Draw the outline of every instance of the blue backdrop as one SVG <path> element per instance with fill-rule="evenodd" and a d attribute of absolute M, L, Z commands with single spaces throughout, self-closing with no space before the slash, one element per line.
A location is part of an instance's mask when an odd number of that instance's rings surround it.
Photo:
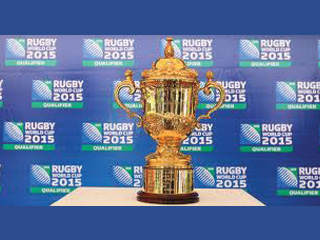
<path fill-rule="evenodd" d="M 133 69 L 135 81 L 139 81 L 142 70 L 151 67 L 152 62 L 162 55 L 164 36 L 0 36 L 0 134 L 1 138 L 0 161 L 0 205 L 48 205 L 80 186 L 101 186 L 140 187 L 145 156 L 155 150 L 155 142 L 140 128 L 135 127 L 135 119 L 128 119 L 124 112 L 114 103 L 113 92 L 116 82 L 122 80 L 126 69 Z M 201 126 L 183 145 L 182 150 L 192 155 L 196 187 L 221 188 L 242 188 L 268 205 L 320 205 L 319 122 L 320 98 L 318 40 L 317 36 L 202 36 L 173 36 L 176 56 L 184 59 L 189 66 L 197 69 L 200 81 L 205 81 L 205 73 L 209 69 L 214 71 L 216 80 L 225 86 L 227 93 L 227 103 L 209 120 L 205 120 Z M 205 113 L 207 108 L 212 107 L 220 95 L 216 93 L 208 97 L 199 92 L 198 114 Z M 120 95 L 124 102 L 133 110 L 141 113 L 138 93 L 133 97 L 124 92 Z"/>

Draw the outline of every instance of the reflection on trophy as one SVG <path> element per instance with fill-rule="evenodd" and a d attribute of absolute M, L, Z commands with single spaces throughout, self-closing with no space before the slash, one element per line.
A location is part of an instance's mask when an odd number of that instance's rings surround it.
<path fill-rule="evenodd" d="M 129 88 L 129 93 L 134 94 L 137 89 L 132 77 L 133 75 L 132 71 L 127 70 L 125 74 L 126 79 L 119 83 L 116 88 L 114 94 L 116 102 L 126 111 L 130 118 L 135 117 L 139 118 L 138 126 L 142 126 L 151 137 L 157 141 L 157 151 L 146 156 L 146 165 L 144 168 L 144 183 L 143 190 L 138 192 L 138 200 L 143 202 L 175 204 L 199 202 L 198 194 L 194 192 L 193 169 L 190 163 L 191 157 L 180 152 L 181 142 L 190 135 L 201 119 L 211 119 L 210 115 L 215 111 L 222 106 L 225 98 L 225 93 L 222 86 L 213 81 L 214 76 L 212 72 L 208 71 L 206 75 L 207 81 L 204 87 L 200 89 L 200 84 L 197 78 L 198 74 L 196 70 L 187 68 L 183 60 L 174 57 L 174 49 L 172 45 L 173 38 L 167 38 L 167 44 L 164 52 L 166 57 L 158 59 L 153 65 L 151 69 L 142 71 L 142 79 L 140 84 L 141 100 L 144 115 L 142 116 L 132 112 L 123 104 L 119 98 L 119 93 L 122 88 Z M 211 88 L 217 88 L 220 93 L 220 97 L 217 103 L 208 113 L 197 118 L 195 113 L 198 103 L 198 92 L 203 90 L 206 95 L 212 94 Z"/>

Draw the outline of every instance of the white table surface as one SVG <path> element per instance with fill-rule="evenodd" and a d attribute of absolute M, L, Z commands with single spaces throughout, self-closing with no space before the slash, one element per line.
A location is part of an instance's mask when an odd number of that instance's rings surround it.
<path fill-rule="evenodd" d="M 136 200 L 137 193 L 140 189 L 136 188 L 125 188 L 91 187 L 80 187 L 51 205 L 54 206 L 168 206 L 168 205 L 156 204 L 143 203 Z M 183 204 L 183 206 L 264 206 L 264 204 L 243 190 L 235 189 L 196 189 L 200 196 L 200 200 L 198 203 L 188 204 Z M 170 205 L 169 206 L 178 206 L 176 205 Z"/>

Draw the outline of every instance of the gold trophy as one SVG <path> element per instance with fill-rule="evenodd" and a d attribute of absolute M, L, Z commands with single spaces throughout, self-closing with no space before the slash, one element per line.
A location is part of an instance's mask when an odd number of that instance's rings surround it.
<path fill-rule="evenodd" d="M 182 154 L 180 148 L 183 140 L 187 138 L 198 125 L 201 119 L 211 119 L 210 115 L 222 106 L 225 98 L 225 92 L 223 87 L 217 83 L 213 81 L 214 76 L 212 71 L 208 71 L 206 75 L 207 81 L 204 87 L 200 89 L 200 84 L 197 78 L 198 74 L 196 70 L 188 68 L 182 59 L 174 58 L 174 49 L 172 45 L 173 38 L 167 38 L 167 44 L 164 51 L 165 57 L 159 59 L 153 64 L 151 69 L 142 71 L 142 79 L 140 83 L 140 88 L 136 87 L 132 77 L 133 75 L 132 70 L 127 70 L 125 74 L 126 79 L 120 82 L 116 87 L 114 94 L 115 99 L 119 106 L 125 110 L 130 118 L 136 117 L 140 120 L 137 124 L 138 127 L 142 126 L 145 130 L 153 139 L 157 141 L 157 151 L 146 156 L 146 165 L 144 168 L 144 173 L 143 190 L 138 192 L 138 200 L 143 202 L 169 204 L 195 203 L 199 201 L 198 195 L 194 190 L 193 177 L 194 175 L 192 165 L 190 164 L 191 156 Z M 215 88 L 219 90 L 220 94 L 220 98 L 216 105 L 204 115 L 200 115 L 197 119 L 195 114 L 198 103 L 198 92 L 203 90 L 206 95 L 211 94 L 211 88 Z M 141 101 L 144 115 L 142 116 L 130 111 L 119 99 L 119 93 L 122 88 L 129 88 L 129 93 L 134 94 L 138 88 L 141 92 Z"/>

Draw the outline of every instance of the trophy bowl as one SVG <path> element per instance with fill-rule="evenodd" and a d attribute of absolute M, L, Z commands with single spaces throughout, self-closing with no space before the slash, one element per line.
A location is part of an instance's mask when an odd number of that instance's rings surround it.
<path fill-rule="evenodd" d="M 186 139 L 199 124 L 200 119 L 211 119 L 210 115 L 215 111 L 222 106 L 225 98 L 225 93 L 222 86 L 213 81 L 214 76 L 211 71 L 207 71 L 207 81 L 204 87 L 200 88 L 197 71 L 193 69 L 187 68 L 183 60 L 174 57 L 174 50 L 172 44 L 173 38 L 167 38 L 167 45 L 164 52 L 166 57 L 160 58 L 153 64 L 151 69 L 142 71 L 142 79 L 140 83 L 140 88 L 136 87 L 133 78 L 133 71 L 127 70 L 125 74 L 126 79 L 120 82 L 115 88 L 114 95 L 116 102 L 126 111 L 130 118 L 135 117 L 139 118 L 138 127 L 142 126 L 145 130 L 157 143 L 157 151 L 146 156 L 146 166 L 144 167 L 143 190 L 138 192 L 138 200 L 143 202 L 156 203 L 172 204 L 193 203 L 199 201 L 198 193 L 194 192 L 193 177 L 193 169 L 191 163 L 191 157 L 180 152 L 182 141 Z M 211 88 L 217 88 L 220 93 L 220 97 L 217 103 L 208 113 L 197 118 L 195 113 L 198 103 L 198 92 L 203 90 L 206 95 L 211 94 Z M 143 117 L 133 112 L 122 103 L 119 94 L 122 88 L 128 88 L 130 94 L 134 94 L 138 89 L 141 91 L 141 100 L 143 111 Z"/>

